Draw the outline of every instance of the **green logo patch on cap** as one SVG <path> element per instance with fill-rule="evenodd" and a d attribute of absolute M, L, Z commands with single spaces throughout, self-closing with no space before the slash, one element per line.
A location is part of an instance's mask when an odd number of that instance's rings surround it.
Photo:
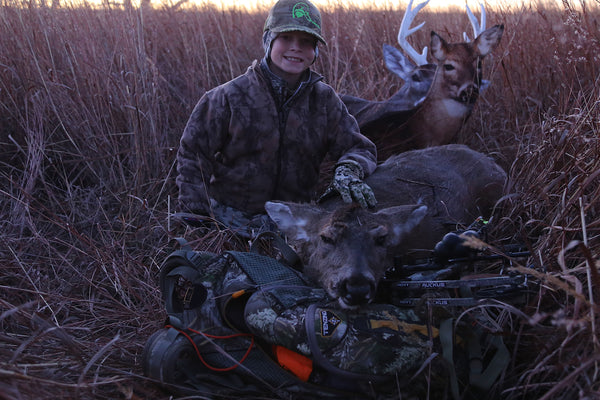
<path fill-rule="evenodd" d="M 308 0 L 298 1 L 300 0 L 279 0 L 270 10 L 264 26 L 264 31 L 270 30 L 276 33 L 296 31 L 302 31 L 312 35 L 326 46 L 326 42 L 322 36 L 321 31 L 322 20 L 319 10 Z"/>
<path fill-rule="evenodd" d="M 319 29 L 321 29 L 320 25 L 313 20 L 310 15 L 310 11 L 309 6 L 305 3 L 301 2 L 294 4 L 292 11 L 292 17 L 296 19 L 300 19 L 304 18 L 305 19 L 316 26 Z"/>

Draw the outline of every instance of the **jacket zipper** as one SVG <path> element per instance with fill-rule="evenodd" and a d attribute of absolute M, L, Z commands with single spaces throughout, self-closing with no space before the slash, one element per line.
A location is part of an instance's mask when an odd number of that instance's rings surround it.
<path fill-rule="evenodd" d="M 307 81 L 301 82 L 296 90 L 284 103 L 281 107 L 279 114 L 279 131 L 280 135 L 279 140 L 279 145 L 276 174 L 275 185 L 272 192 L 271 199 L 275 199 L 275 196 L 279 188 L 280 184 L 281 175 L 282 167 L 282 157 L 283 141 L 284 137 L 285 129 L 287 122 L 292 103 L 297 97 L 305 87 L 309 85 L 311 77 Z"/>

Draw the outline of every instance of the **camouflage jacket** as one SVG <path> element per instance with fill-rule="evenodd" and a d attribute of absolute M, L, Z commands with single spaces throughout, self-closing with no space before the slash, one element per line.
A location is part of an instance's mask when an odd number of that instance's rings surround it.
<path fill-rule="evenodd" d="M 326 157 L 334 161 L 355 160 L 361 165 L 366 175 L 370 174 L 376 167 L 376 146 L 360 133 L 356 122 L 332 88 L 323 82 L 320 75 L 309 70 L 308 77 L 285 102 L 278 101 L 270 78 L 266 76 L 259 63 L 255 61 L 244 74 L 205 93 L 195 107 L 182 136 L 177 156 L 178 166 L 177 184 L 179 188 L 180 207 L 185 211 L 209 212 L 209 197 L 220 203 L 253 214 L 264 213 L 264 203 L 269 200 L 298 201 L 309 201 L 315 198 L 321 164 Z"/>

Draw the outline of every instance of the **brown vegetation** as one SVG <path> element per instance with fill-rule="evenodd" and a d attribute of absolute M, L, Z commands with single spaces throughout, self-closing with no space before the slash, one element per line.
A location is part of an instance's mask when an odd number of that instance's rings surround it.
<path fill-rule="evenodd" d="M 50 8 L 4 0 L 0 10 L 0 238 L 0 398 L 102 398 L 170 398 L 141 375 L 140 356 L 146 338 L 158 328 L 165 317 L 157 284 L 157 267 L 173 246 L 172 238 L 185 233 L 168 225 L 168 201 L 177 195 L 174 183 L 174 155 L 182 129 L 195 102 L 204 91 L 243 72 L 253 59 L 261 56 L 260 36 L 265 13 L 169 8 Z M 503 399 L 540 398 L 549 399 L 596 398 L 600 389 L 600 332 L 598 257 L 600 253 L 600 119 L 600 43 L 598 2 L 564 0 L 559 10 L 534 5 L 510 9 L 488 9 L 488 24 L 505 23 L 506 31 L 499 48 L 485 61 L 485 75 L 493 84 L 481 97 L 459 141 L 492 155 L 509 171 L 510 185 L 495 218 L 493 235 L 499 242 L 524 241 L 534 254 L 526 263 L 542 284 L 536 301 L 518 311 L 503 306 L 489 311 L 509 337 L 513 358 L 511 367 L 494 390 Z M 379 100 L 395 93 L 402 83 L 383 67 L 381 44 L 394 44 L 401 11 L 363 11 L 341 8 L 323 12 L 329 46 L 315 66 L 338 91 Z M 426 29 L 413 40 L 427 44 L 427 29 L 433 29 L 452 40 L 469 29 L 464 13 L 443 15 L 425 11 Z M 203 249 L 215 251 L 244 244 L 230 242 L 229 232 L 215 232 L 197 240 Z"/>

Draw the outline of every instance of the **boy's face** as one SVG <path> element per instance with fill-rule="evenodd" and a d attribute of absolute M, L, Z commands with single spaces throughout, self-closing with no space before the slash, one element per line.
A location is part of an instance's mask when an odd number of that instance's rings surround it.
<path fill-rule="evenodd" d="M 290 83 L 296 83 L 303 73 L 313 62 L 315 58 L 316 38 L 308 33 L 298 31 L 280 33 L 273 42 L 271 51 L 272 71 Z"/>

